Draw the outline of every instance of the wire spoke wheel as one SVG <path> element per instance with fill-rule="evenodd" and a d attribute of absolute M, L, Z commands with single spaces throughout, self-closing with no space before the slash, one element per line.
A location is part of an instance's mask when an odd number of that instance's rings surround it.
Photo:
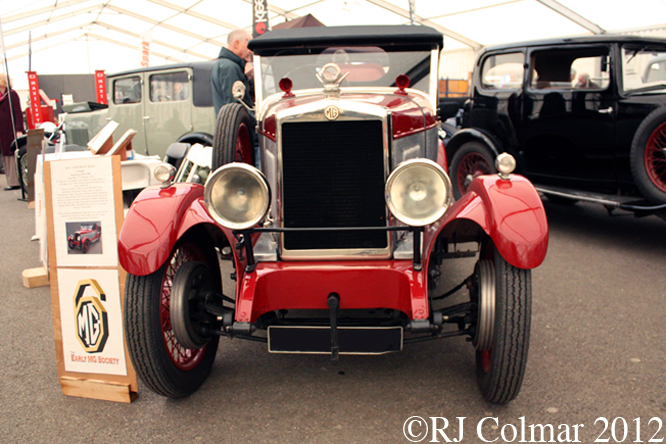
<path fill-rule="evenodd" d="M 645 166 L 647 173 L 651 180 L 657 188 L 666 193 L 666 122 L 664 122 L 652 133 L 648 141 L 645 152 Z"/>
<path fill-rule="evenodd" d="M 478 176 L 491 173 L 491 168 L 489 162 L 480 153 L 469 153 L 462 160 L 460 166 L 457 171 L 456 177 L 460 190 L 466 190 L 473 179 Z"/>
<path fill-rule="evenodd" d="M 213 319 L 205 310 L 205 297 L 213 291 L 213 284 L 211 274 L 205 262 L 189 261 L 182 264 L 175 275 L 172 287 L 170 314 L 171 325 L 176 341 L 184 348 L 189 350 L 204 348 L 210 339 L 210 330 Z"/>
<path fill-rule="evenodd" d="M 245 123 L 241 123 L 238 128 L 236 139 L 235 162 L 241 162 L 245 163 L 252 164 L 252 151 L 251 138 L 250 133 L 248 127 Z"/>
<path fill-rule="evenodd" d="M 210 373 L 218 346 L 219 336 L 213 335 L 197 348 L 190 348 L 179 342 L 175 333 L 171 319 L 172 299 L 174 280 L 178 272 L 186 263 L 204 263 L 210 270 L 218 266 L 214 250 L 207 255 L 203 248 L 193 242 L 180 240 L 175 246 L 166 262 L 157 271 L 145 276 L 128 275 L 125 300 L 125 324 L 128 348 L 132 362 L 141 380 L 152 390 L 161 395 L 173 398 L 188 396 L 197 390 Z M 210 281 L 215 288 L 219 275 L 212 273 Z"/>
<path fill-rule="evenodd" d="M 494 165 L 494 155 L 486 145 L 476 141 L 464 143 L 455 153 L 452 159 L 450 169 L 450 176 L 452 177 L 454 198 L 458 199 L 466 192 L 473 179 L 481 175 L 491 174 L 496 172 Z"/>
<path fill-rule="evenodd" d="M 666 105 L 651 112 L 638 127 L 632 141 L 630 156 L 631 170 L 636 186 L 647 200 L 658 205 L 666 203 Z"/>
<path fill-rule="evenodd" d="M 162 283 L 160 303 L 160 323 L 164 344 L 168 352 L 169 357 L 175 366 L 181 370 L 186 371 L 196 367 L 201 361 L 206 351 L 205 347 L 201 348 L 187 348 L 178 341 L 174 332 L 171 320 L 171 304 L 173 284 L 176 273 L 187 261 L 200 261 L 205 259 L 201 253 L 190 246 L 186 245 L 184 247 L 180 247 L 175 250 L 170 261 L 167 266 Z"/>

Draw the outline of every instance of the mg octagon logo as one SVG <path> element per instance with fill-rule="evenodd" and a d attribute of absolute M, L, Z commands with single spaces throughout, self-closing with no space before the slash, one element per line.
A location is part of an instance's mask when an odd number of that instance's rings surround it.
<path fill-rule="evenodd" d="M 108 315 L 101 301 L 107 301 L 104 292 L 98 283 L 93 279 L 87 279 L 78 282 L 74 298 L 74 309 L 76 333 L 77 338 L 86 352 L 91 353 L 99 353 L 103 350 L 109 336 L 108 321 Z"/>
<path fill-rule="evenodd" d="M 327 119 L 330 120 L 336 120 L 339 116 L 340 113 L 338 108 L 334 105 L 330 105 L 325 108 L 324 113 Z"/>

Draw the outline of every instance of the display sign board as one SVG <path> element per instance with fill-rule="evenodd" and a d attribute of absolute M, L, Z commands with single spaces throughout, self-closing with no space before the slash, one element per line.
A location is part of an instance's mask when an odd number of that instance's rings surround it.
<path fill-rule="evenodd" d="M 35 180 L 36 162 L 37 156 L 43 151 L 44 137 L 44 129 L 34 129 L 27 132 L 27 140 L 26 147 L 27 161 L 26 166 L 22 165 L 21 168 L 27 167 L 27 173 L 25 178 L 27 191 L 27 196 L 24 196 L 29 203 L 35 200 Z"/>
<path fill-rule="evenodd" d="M 50 278 L 58 375 L 65 395 L 129 402 L 136 398 L 138 388 L 136 375 L 126 350 L 122 316 L 122 305 L 126 273 L 118 264 L 117 234 L 123 221 L 123 212 L 120 156 L 93 156 L 92 157 L 50 161 L 44 163 L 44 176 L 48 240 Z"/>

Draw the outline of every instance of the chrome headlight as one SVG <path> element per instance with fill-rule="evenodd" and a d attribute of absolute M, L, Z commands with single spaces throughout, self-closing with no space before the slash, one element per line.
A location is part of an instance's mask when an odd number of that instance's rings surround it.
<path fill-rule="evenodd" d="M 270 190 L 265 176 L 255 167 L 242 163 L 230 163 L 219 168 L 209 177 L 206 183 L 204 194 L 206 208 L 215 221 L 226 228 L 240 230 L 250 228 L 263 220 L 267 213 L 271 199 Z"/>
<path fill-rule="evenodd" d="M 505 179 L 509 179 L 510 174 L 515 170 L 516 166 L 516 162 L 515 158 L 511 155 L 507 153 L 502 153 L 497 156 L 495 164 L 501 178 Z"/>
<path fill-rule="evenodd" d="M 446 211 L 451 201 L 452 191 L 451 182 L 445 171 L 436 163 L 427 159 L 413 159 L 400 163 L 390 175 L 386 183 L 385 196 L 387 205 L 392 214 L 401 222 L 410 226 L 424 226 L 432 223 L 439 219 Z"/>
<path fill-rule="evenodd" d="M 162 163 L 155 168 L 153 174 L 156 180 L 160 182 L 162 187 L 163 188 L 167 187 L 173 183 L 177 170 L 173 165 L 166 163 Z"/>

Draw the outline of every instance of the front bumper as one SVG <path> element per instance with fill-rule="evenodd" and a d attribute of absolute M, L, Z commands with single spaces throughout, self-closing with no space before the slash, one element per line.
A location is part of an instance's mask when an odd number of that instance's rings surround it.
<path fill-rule="evenodd" d="M 262 262 L 257 263 L 254 273 L 245 273 L 239 283 L 236 298 L 236 321 L 254 323 L 262 314 L 279 310 L 328 310 L 327 299 L 332 292 L 340 295 L 340 309 L 392 309 L 406 314 L 409 319 L 425 319 L 428 314 L 427 284 L 424 271 L 414 271 L 413 262 L 408 260 L 366 261 Z"/>

